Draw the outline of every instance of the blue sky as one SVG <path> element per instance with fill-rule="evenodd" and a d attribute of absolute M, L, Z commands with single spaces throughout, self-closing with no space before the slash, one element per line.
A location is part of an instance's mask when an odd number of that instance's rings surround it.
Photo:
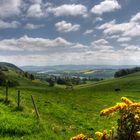
<path fill-rule="evenodd" d="M 19 66 L 28 65 L 54 65 L 77 64 L 107 65 L 140 65 L 140 1 L 138 0 L 0 0 L 0 61 L 8 62 L 13 63 Z"/>

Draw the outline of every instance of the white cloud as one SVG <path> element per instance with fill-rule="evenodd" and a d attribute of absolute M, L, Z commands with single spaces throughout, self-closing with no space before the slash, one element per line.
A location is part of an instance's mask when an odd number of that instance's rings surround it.
<path fill-rule="evenodd" d="M 93 33 L 94 30 L 92 29 L 87 29 L 83 34 L 85 35 Z"/>
<path fill-rule="evenodd" d="M 18 21 L 6 22 L 2 20 L 0 20 L 0 29 L 13 28 L 17 28 L 21 25 L 20 24 Z"/>
<path fill-rule="evenodd" d="M 110 46 L 108 41 L 104 39 L 101 39 L 91 42 L 91 46 L 98 50 L 108 50 L 113 48 L 114 47 Z"/>
<path fill-rule="evenodd" d="M 132 17 L 129 21 L 129 22 L 120 23 L 116 23 L 116 21 L 114 20 L 111 21 L 103 24 L 98 27 L 97 28 L 97 29 L 102 30 L 103 30 L 103 33 L 107 35 L 111 35 L 120 34 L 120 36 L 127 37 L 135 37 L 140 36 L 140 23 L 139 21 L 140 17 L 140 13 L 138 13 Z"/>
<path fill-rule="evenodd" d="M 87 46 L 79 43 L 77 43 L 73 45 L 72 48 L 80 48 L 78 49 L 83 48 L 87 48 Z"/>
<path fill-rule="evenodd" d="M 95 20 L 95 22 L 102 21 L 104 20 L 100 17 L 96 17 Z"/>
<path fill-rule="evenodd" d="M 133 52 L 138 51 L 140 51 L 140 47 L 136 45 L 131 45 L 129 46 L 128 44 L 128 46 L 124 48 L 124 50 Z"/>
<path fill-rule="evenodd" d="M 140 12 L 138 13 L 132 17 L 130 21 L 133 22 L 139 22 L 140 20 Z"/>
<path fill-rule="evenodd" d="M 24 28 L 27 29 L 31 30 L 34 29 L 38 29 L 46 26 L 42 24 L 38 25 L 33 24 L 29 23 L 27 23 Z"/>
<path fill-rule="evenodd" d="M 30 17 L 39 18 L 44 16 L 44 13 L 42 8 L 40 4 L 35 4 L 31 5 L 27 11 L 27 17 Z"/>
<path fill-rule="evenodd" d="M 64 32 L 69 32 L 76 31 L 80 29 L 80 25 L 79 24 L 75 24 L 69 23 L 63 20 L 64 21 L 58 22 L 56 23 L 55 26 L 57 30 L 57 31 Z"/>
<path fill-rule="evenodd" d="M 101 25 L 101 26 L 98 27 L 98 29 L 104 30 L 104 32 L 103 30 L 104 34 L 108 34 L 111 35 L 117 33 L 123 33 L 128 30 L 129 30 L 134 27 L 134 23 L 130 24 L 131 23 L 123 23 L 117 24 L 115 20 L 113 20 L 109 22 Z"/>
<path fill-rule="evenodd" d="M 0 17 L 3 18 L 14 16 L 16 16 L 20 14 L 21 13 L 20 9 L 21 5 L 21 0 L 0 0 Z"/>
<path fill-rule="evenodd" d="M 108 39 L 116 39 L 120 37 L 119 35 L 110 35 L 112 36 L 107 36 Z"/>
<path fill-rule="evenodd" d="M 106 12 L 111 12 L 121 8 L 121 4 L 120 6 L 118 2 L 117 1 L 117 0 L 105 0 L 103 1 L 99 4 L 94 6 L 91 10 L 92 13 L 101 15 Z"/>
<path fill-rule="evenodd" d="M 60 37 L 50 40 L 52 39 L 40 38 L 34 38 L 26 36 L 23 36 L 23 37 L 16 39 L 12 38 L 14 39 L 8 39 L 0 40 L 0 50 L 9 50 L 11 47 L 13 51 L 18 51 L 16 50 L 24 51 L 22 50 L 31 51 L 43 51 L 48 49 L 46 48 L 55 47 L 65 47 L 73 45 L 71 42 L 69 42 L 66 40 Z"/>
<path fill-rule="evenodd" d="M 129 37 L 120 37 L 122 38 L 118 38 L 117 41 L 120 42 L 127 42 L 131 40 L 131 38 Z"/>
<path fill-rule="evenodd" d="M 127 65 L 127 64 L 131 65 L 140 64 L 140 50 L 138 49 L 134 49 L 133 47 L 133 55 L 131 49 L 125 48 L 127 49 L 123 49 L 116 51 L 109 50 L 103 51 L 101 50 L 100 52 L 99 50 L 80 52 L 64 52 L 58 53 L 60 52 L 51 53 L 46 55 L 32 54 L 18 55 L 8 56 L 10 55 L 4 56 L 0 55 L 0 59 L 1 61 L 5 61 L 17 64 L 18 65 L 55 65 L 62 64 L 60 65 L 67 64 L 91 64 L 98 65 L 98 64 L 102 65 L 106 64 L 113 65 Z M 21 61 L 16 61 L 19 60 Z"/>
<path fill-rule="evenodd" d="M 65 4 L 57 7 L 49 7 L 47 8 L 47 12 L 52 13 L 56 16 L 80 16 L 80 15 L 84 17 L 87 16 L 87 9 L 84 5 L 80 4 L 73 4 L 71 5 L 69 4 Z"/>

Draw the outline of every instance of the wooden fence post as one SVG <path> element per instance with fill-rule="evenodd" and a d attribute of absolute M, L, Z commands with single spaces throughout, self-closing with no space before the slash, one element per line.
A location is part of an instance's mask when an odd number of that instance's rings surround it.
<path fill-rule="evenodd" d="M 8 86 L 6 86 L 6 90 L 5 101 L 6 103 L 8 100 Z"/>
<path fill-rule="evenodd" d="M 35 110 L 37 117 L 37 118 L 41 118 L 40 117 L 36 104 L 33 96 L 31 94 L 31 97 Z"/>
<path fill-rule="evenodd" d="M 18 102 L 17 105 L 19 109 L 20 106 L 20 90 L 18 90 Z"/>

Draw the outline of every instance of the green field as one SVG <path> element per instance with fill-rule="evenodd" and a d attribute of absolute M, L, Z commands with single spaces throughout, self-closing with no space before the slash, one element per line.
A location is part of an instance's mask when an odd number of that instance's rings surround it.
<path fill-rule="evenodd" d="M 110 129 L 112 126 L 116 126 L 116 117 L 111 119 L 106 117 L 100 117 L 99 114 L 101 109 L 108 107 L 114 104 L 119 101 L 122 96 L 126 96 L 135 101 L 140 101 L 140 72 L 125 77 L 114 79 L 108 80 L 104 80 L 97 83 L 93 82 L 83 85 L 75 86 L 73 90 L 69 90 L 62 86 L 49 87 L 47 83 L 36 80 L 37 81 L 31 81 L 16 74 L 9 72 L 8 77 L 20 81 L 20 86 L 16 88 L 9 88 L 9 103 L 4 103 L 5 91 L 5 87 L 0 87 L 0 139 L 12 140 L 16 139 L 35 140 L 68 140 L 72 137 L 80 133 L 83 133 L 91 137 L 94 137 L 94 132 L 100 130 L 106 129 Z M 35 113 L 31 98 L 31 95 L 33 95 L 35 99 L 40 115 L 40 119 L 38 120 Z M 21 94 L 21 105 L 23 108 L 23 110 L 17 109 L 17 92 L 20 88 Z M 122 90 L 119 92 L 115 92 L 114 89 L 119 88 Z"/>

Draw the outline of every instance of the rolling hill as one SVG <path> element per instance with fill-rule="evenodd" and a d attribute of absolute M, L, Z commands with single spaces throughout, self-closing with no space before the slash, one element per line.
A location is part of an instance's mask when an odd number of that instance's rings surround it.
<path fill-rule="evenodd" d="M 7 82 L 8 80 L 13 81 L 19 83 L 19 86 L 29 86 L 36 85 L 36 83 L 38 84 L 42 84 L 40 85 L 45 84 L 46 86 L 46 82 L 42 82 L 39 80 L 31 80 L 30 78 L 30 74 L 26 72 L 25 72 L 21 69 L 13 64 L 10 63 L 0 62 L 0 70 L 6 77 Z"/>
<path fill-rule="evenodd" d="M 15 80 L 20 81 L 21 85 L 16 88 L 9 88 L 9 98 L 10 102 L 7 104 L 3 103 L 5 96 L 5 87 L 0 87 L 0 139 L 11 140 L 27 139 L 34 140 L 40 140 L 44 139 L 49 140 L 69 140 L 73 136 L 82 133 L 95 138 L 94 132 L 99 130 L 108 129 L 111 127 L 116 125 L 116 120 L 117 116 L 111 119 L 99 117 L 99 113 L 101 109 L 108 107 L 114 104 L 119 101 L 120 97 L 125 96 L 135 101 L 140 101 L 140 72 L 128 75 L 124 77 L 106 80 L 98 82 L 92 82 L 74 87 L 74 90 L 69 90 L 64 87 L 57 86 L 53 87 L 49 87 L 45 82 L 34 80 L 36 81 L 32 81 L 24 77 L 9 67 L 9 71 L 5 71 L 5 74 L 10 78 L 17 79 Z M 31 98 L 31 95 L 33 95 L 40 115 L 39 121 L 36 116 Z M 17 107 L 17 89 L 21 91 L 21 107 L 24 109 L 18 110 Z M 117 92 L 113 90 L 120 87 L 121 91 Z"/>
<path fill-rule="evenodd" d="M 140 72 L 135 72 L 137 73 L 129 74 L 129 75 L 118 78 L 108 79 L 110 80 L 105 80 L 92 84 L 94 83 L 90 83 L 85 85 L 80 85 L 76 87 L 80 89 L 81 88 L 82 88 L 86 90 L 91 89 L 89 88 L 93 88 L 95 90 L 104 92 L 109 91 L 114 91 L 115 88 L 119 88 L 123 91 L 138 91 L 136 92 L 140 91 Z"/>

